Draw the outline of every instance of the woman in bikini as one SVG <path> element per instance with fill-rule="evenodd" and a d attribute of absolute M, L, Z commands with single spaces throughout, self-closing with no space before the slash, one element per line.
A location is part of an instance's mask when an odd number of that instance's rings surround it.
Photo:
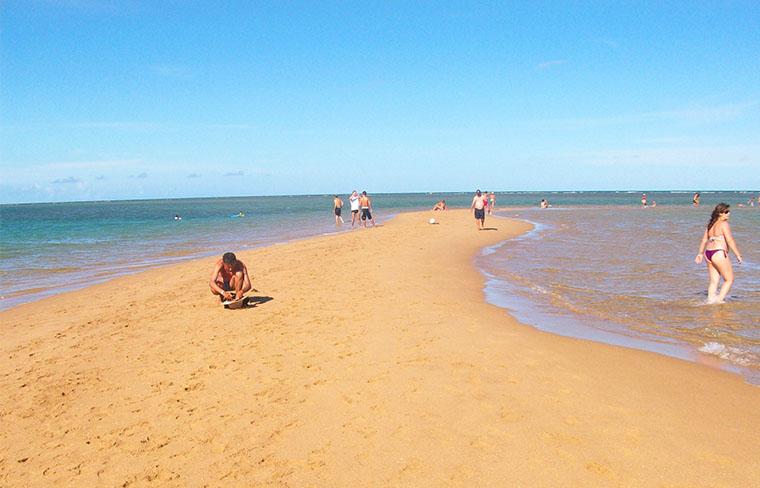
<path fill-rule="evenodd" d="M 704 257 L 707 265 L 709 278 L 708 295 L 708 303 L 723 303 L 733 283 L 734 277 L 731 262 L 728 256 L 729 250 L 733 251 L 739 263 L 742 263 L 741 255 L 733 239 L 728 221 L 730 214 L 729 205 L 720 202 L 714 209 L 700 244 L 699 251 L 695 259 L 695 263 L 701 263 Z M 719 293 L 717 293 L 719 281 L 722 276 L 724 281 Z"/>

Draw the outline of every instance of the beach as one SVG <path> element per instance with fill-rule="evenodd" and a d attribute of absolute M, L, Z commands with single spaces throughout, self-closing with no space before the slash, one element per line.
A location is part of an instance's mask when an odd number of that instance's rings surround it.
<path fill-rule="evenodd" d="M 204 258 L 123 277 L 0 312 L 3 342 L 0 366 L 0 486 L 466 486 L 753 486 L 760 471 L 760 391 L 732 373 L 652 353 L 557 336 L 522 325 L 483 298 L 484 277 L 472 263 L 483 248 L 531 230 L 527 223 L 489 217 L 489 230 L 478 232 L 468 210 L 455 210 L 435 215 L 438 225 L 427 224 L 431 212 L 404 212 L 378 228 L 312 238 L 238 253 L 252 274 L 258 305 L 240 310 L 224 310 L 208 291 L 208 275 L 216 258 Z"/>

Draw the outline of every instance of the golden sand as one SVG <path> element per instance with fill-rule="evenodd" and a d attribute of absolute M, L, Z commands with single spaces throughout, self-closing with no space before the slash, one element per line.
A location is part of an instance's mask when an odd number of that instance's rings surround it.
<path fill-rule="evenodd" d="M 258 296 L 272 299 L 245 310 L 224 310 L 208 291 L 207 281 L 214 259 L 199 260 L 138 274 L 0 312 L 0 486 L 548 486 L 710 486 L 747 487 L 760 485 L 760 389 L 744 383 L 740 377 L 668 357 L 546 334 L 517 323 L 502 310 L 483 302 L 483 278 L 471 264 L 479 249 L 526 230 L 526 224 L 490 218 L 494 230 L 478 232 L 468 211 L 452 211 L 437 215 L 440 225 L 427 225 L 430 212 L 401 214 L 385 226 L 238 253 L 252 272 Z"/>

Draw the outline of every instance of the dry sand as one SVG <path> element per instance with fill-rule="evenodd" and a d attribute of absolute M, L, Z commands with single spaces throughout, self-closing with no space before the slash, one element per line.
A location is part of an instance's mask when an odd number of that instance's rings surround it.
<path fill-rule="evenodd" d="M 760 388 L 745 384 L 740 377 L 702 366 L 652 354 L 545 334 L 517 323 L 502 310 L 483 302 L 483 278 L 471 264 L 480 248 L 526 230 L 526 224 L 490 218 L 494 230 L 478 232 L 468 211 L 451 211 L 437 216 L 441 225 L 427 225 L 430 213 L 404 213 L 380 228 L 317 238 L 240 253 L 252 272 L 258 295 L 272 300 L 244 310 L 224 310 L 209 294 L 206 282 L 214 259 L 200 260 L 122 278 L 81 291 L 63 294 L 1 313 L 0 402 L 0 485 L 5 486 L 595 486 L 710 486 L 747 487 L 760 485 Z"/>

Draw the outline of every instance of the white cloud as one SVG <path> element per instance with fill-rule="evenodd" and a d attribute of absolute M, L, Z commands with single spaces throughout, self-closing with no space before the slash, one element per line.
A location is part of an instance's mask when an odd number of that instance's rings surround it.
<path fill-rule="evenodd" d="M 73 177 L 70 176 L 65 178 L 53 180 L 52 183 L 55 184 L 74 184 L 81 183 L 81 180 L 77 178 Z"/>
<path fill-rule="evenodd" d="M 120 160 L 100 160 L 78 161 L 58 161 L 45 163 L 38 166 L 38 168 L 45 171 L 56 170 L 101 170 L 128 167 L 133 165 L 142 163 L 142 159 L 124 159 Z"/>
<path fill-rule="evenodd" d="M 148 66 L 148 70 L 152 73 L 163 77 L 167 77 L 172 78 L 181 77 L 187 74 L 188 70 L 184 67 L 175 65 L 159 63 L 157 64 L 153 64 Z"/>
<path fill-rule="evenodd" d="M 536 126 L 551 129 L 570 129 L 589 128 L 663 121 L 669 121 L 701 124 L 723 122 L 737 119 L 752 111 L 760 106 L 760 101 L 749 101 L 715 106 L 698 106 L 686 108 L 646 112 L 635 114 L 601 117 L 586 117 L 555 119 L 546 119 L 525 123 L 531 127 Z"/>
<path fill-rule="evenodd" d="M 556 66 L 564 64 L 568 61 L 566 60 L 550 60 L 539 63 L 537 66 L 540 69 L 547 69 Z"/>

